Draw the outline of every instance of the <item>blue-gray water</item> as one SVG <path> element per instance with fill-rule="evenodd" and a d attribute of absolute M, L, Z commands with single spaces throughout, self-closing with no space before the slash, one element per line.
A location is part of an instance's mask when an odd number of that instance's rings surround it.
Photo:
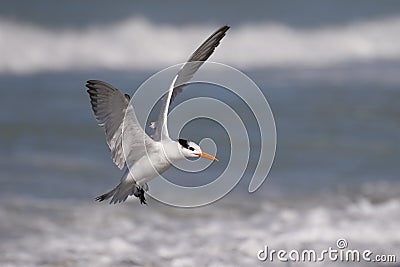
<path fill-rule="evenodd" d="M 207 20 L 213 25 L 232 24 L 231 32 L 245 24 L 279 23 L 295 29 L 319 29 L 319 34 L 310 37 L 323 46 L 322 33 L 349 24 L 368 36 L 370 28 L 392 24 L 387 19 L 397 18 L 400 10 L 396 1 L 341 2 L 323 5 L 318 1 L 304 2 L 305 9 L 292 8 L 290 3 L 259 3 L 236 17 L 233 9 L 247 7 L 243 4 L 236 4 L 230 9 L 220 3 L 215 9 L 224 15 L 216 16 L 213 7 L 191 5 L 186 13 L 169 7 L 137 6 L 126 1 L 112 7 L 106 2 L 65 4 L 59 17 L 51 1 L 39 1 L 37 5 L 9 1 L 0 10 L 0 31 L 7 36 L 27 37 L 32 43 L 16 53 L 12 46 L 7 47 L 0 64 L 0 266 L 262 266 L 268 264 L 259 262 L 256 253 L 266 245 L 276 249 L 324 249 L 335 246 L 337 238 L 346 238 L 350 248 L 367 249 L 383 254 L 394 254 L 399 252 L 400 186 L 399 168 L 400 142 L 400 59 L 396 51 L 379 50 L 391 45 L 371 46 L 367 56 L 347 54 L 350 50 L 358 53 L 357 37 L 334 51 L 340 61 L 330 64 L 320 51 L 322 59 L 309 62 L 306 55 L 299 55 L 298 61 L 286 61 L 277 48 L 270 53 L 275 63 L 262 66 L 250 53 L 248 61 L 232 61 L 236 67 L 245 72 L 261 89 L 268 101 L 275 117 L 278 141 L 275 161 L 266 182 L 255 194 L 247 194 L 250 169 L 234 191 L 221 200 L 209 206 L 193 209 L 178 209 L 149 200 L 149 206 L 141 206 L 136 200 L 114 206 L 94 202 L 93 198 L 114 186 L 119 180 L 121 173 L 112 163 L 102 129 L 96 126 L 84 85 L 87 79 L 102 79 L 131 94 L 145 80 L 159 69 L 141 68 L 128 61 L 99 60 L 100 68 L 84 62 L 87 42 L 79 36 L 79 29 L 89 27 L 88 34 L 94 38 L 101 36 L 94 27 L 102 28 L 109 24 L 140 16 L 151 22 L 150 31 L 158 28 L 153 25 L 169 25 L 174 29 L 183 22 L 194 29 Z M 217 143 L 220 163 L 199 174 L 189 174 L 174 170 L 168 171 L 167 176 L 181 184 L 194 185 L 205 183 L 223 169 L 230 152 L 222 129 L 217 127 L 198 132 L 194 121 L 194 131 L 189 127 L 182 132 L 196 140 L 211 136 Z M 250 170 L 259 155 L 256 124 L 248 109 L 239 99 L 208 87 L 192 86 L 177 98 L 177 102 L 203 95 L 215 97 L 235 108 L 247 121 L 252 148 Z M 60 37 L 75 38 L 78 45 L 49 51 L 50 55 L 40 54 L 40 48 L 48 42 L 55 45 Z M 6 33 L 10 24 L 23 30 L 25 23 L 35 26 L 24 32 Z M 229 45 L 229 34 L 216 52 L 223 54 L 221 59 L 229 59 L 233 56 L 224 53 L 224 44 Z M 94 6 L 106 19 L 87 17 Z M 397 31 L 381 31 L 383 40 L 397 40 L 391 35 Z M 204 38 L 202 29 L 199 39 L 192 34 L 189 48 Z M 203 11 L 204 15 L 189 16 L 190 8 Z M 286 36 L 286 30 L 271 28 L 277 36 Z M 57 37 L 50 28 L 69 30 Z M 333 30 L 344 42 L 348 33 Z M 167 61 L 156 61 L 155 66 L 166 66 Z M 117 64 L 108 69 L 103 65 L 110 62 Z M 123 27 L 142 25 L 133 21 Z M 62 50 L 72 57 L 62 59 Z M 75 19 L 70 22 L 68 14 L 73 14 Z M 266 33 L 260 40 L 269 40 Z M 299 41 L 304 37 L 294 36 Z M 92 49 L 103 49 L 101 45 Z"/>

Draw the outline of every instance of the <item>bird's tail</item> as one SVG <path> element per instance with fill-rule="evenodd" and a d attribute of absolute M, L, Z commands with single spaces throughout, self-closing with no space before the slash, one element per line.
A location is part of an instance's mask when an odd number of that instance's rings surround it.
<path fill-rule="evenodd" d="M 122 182 L 119 185 L 110 191 L 95 198 L 95 200 L 100 202 L 108 199 L 112 197 L 110 204 L 115 204 L 123 202 L 131 195 L 134 193 L 134 188 L 136 188 L 136 186 L 128 185 L 126 183 Z"/>
<path fill-rule="evenodd" d="M 95 200 L 101 202 L 110 198 L 114 195 L 118 188 L 118 186 L 116 187 L 110 191 L 95 198 Z"/>
<path fill-rule="evenodd" d="M 139 198 L 141 204 L 146 204 L 144 193 L 144 191 L 148 191 L 148 187 L 146 183 L 144 187 L 141 187 L 135 184 L 131 185 L 133 184 L 126 183 L 126 181 L 122 181 L 119 185 L 110 191 L 95 198 L 95 200 L 100 202 L 108 199 L 112 197 L 110 204 L 115 204 L 123 202 L 129 197 L 127 196 L 133 195 Z"/>

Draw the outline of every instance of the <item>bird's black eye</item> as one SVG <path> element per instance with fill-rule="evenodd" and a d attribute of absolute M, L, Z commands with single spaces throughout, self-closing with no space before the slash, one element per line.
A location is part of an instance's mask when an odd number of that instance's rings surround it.
<path fill-rule="evenodd" d="M 187 148 L 192 151 L 196 150 L 192 147 Z"/>

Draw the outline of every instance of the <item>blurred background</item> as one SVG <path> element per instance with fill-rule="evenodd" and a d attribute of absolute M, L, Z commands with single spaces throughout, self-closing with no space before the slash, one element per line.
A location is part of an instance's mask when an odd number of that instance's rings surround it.
<path fill-rule="evenodd" d="M 335 246 L 337 238 L 346 238 L 351 249 L 369 249 L 378 254 L 396 254 L 400 249 L 398 222 L 400 218 L 400 104 L 400 2 L 387 0 L 327 1 L 307 1 L 197 2 L 183 4 L 179 1 L 158 2 L 110 1 L 17 1 L 0 2 L 0 266 L 260 266 L 268 264 L 257 261 L 257 251 L 267 245 L 272 249 L 325 249 Z M 216 203 L 197 209 L 174 208 L 150 200 L 148 206 L 142 206 L 135 200 L 117 206 L 94 202 L 93 198 L 116 185 L 122 174 L 112 163 L 102 129 L 97 127 L 84 86 L 87 79 L 102 79 L 131 94 L 150 76 L 161 69 L 184 61 L 209 34 L 226 23 L 232 27 L 211 59 L 234 67 L 246 73 L 262 90 L 275 116 L 278 140 L 275 161 L 266 182 L 254 195 L 247 192 L 248 183 L 259 155 L 257 123 L 240 99 L 206 86 L 186 90 L 176 102 L 202 95 L 218 98 L 233 107 L 246 122 L 251 140 L 250 166 L 235 190 Z M 196 120 L 182 132 L 196 142 L 207 137 L 214 138 L 221 162 L 198 174 L 187 173 L 174 169 L 168 171 L 167 176 L 185 185 L 198 185 L 215 179 L 229 157 L 229 144 L 222 128 L 209 122 L 198 120 L 210 130 L 195 133 Z M 280 266 L 288 263 L 267 263 Z M 334 266 L 346 264 L 337 261 Z"/>

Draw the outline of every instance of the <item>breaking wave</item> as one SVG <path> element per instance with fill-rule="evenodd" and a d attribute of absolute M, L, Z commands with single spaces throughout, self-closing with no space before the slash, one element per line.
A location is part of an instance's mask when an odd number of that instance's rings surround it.
<path fill-rule="evenodd" d="M 140 18 L 134 18 L 105 26 L 93 26 L 80 29 L 57 29 L 0 19 L 0 48 L 1 52 L 0 73 L 28 73 L 48 71 L 59 71 L 96 68 L 117 69 L 153 70 L 182 62 L 217 26 L 213 25 L 199 25 L 173 26 L 156 24 Z M 307 29 L 296 29 L 281 24 L 261 23 L 245 24 L 232 28 L 223 42 L 223 47 L 213 56 L 213 60 L 242 68 L 283 67 L 292 66 L 327 66 L 343 63 L 377 60 L 400 60 L 400 49 L 398 45 L 400 37 L 400 16 L 380 20 L 356 22 L 346 25 Z"/>

